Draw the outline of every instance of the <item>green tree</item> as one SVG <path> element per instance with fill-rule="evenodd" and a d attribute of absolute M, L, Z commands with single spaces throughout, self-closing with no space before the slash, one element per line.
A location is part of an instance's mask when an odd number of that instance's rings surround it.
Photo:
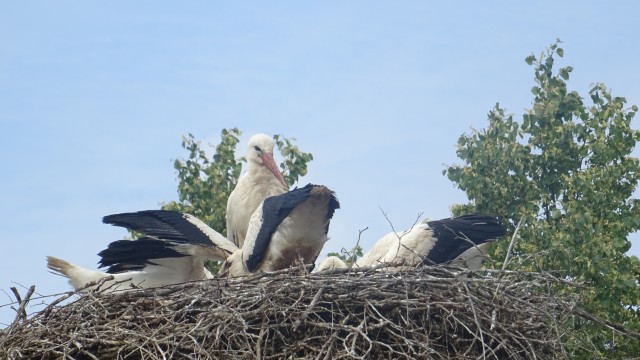
<path fill-rule="evenodd" d="M 220 143 L 216 145 L 213 156 L 209 156 L 198 140 L 191 134 L 182 137 L 182 147 L 189 152 L 187 159 L 178 159 L 174 161 L 174 167 L 177 171 L 178 179 L 178 201 L 173 201 L 163 204 L 162 209 L 180 211 L 194 215 L 222 234 L 226 236 L 226 206 L 229 195 L 235 187 L 241 172 L 242 163 L 247 161 L 244 157 L 236 158 L 234 154 L 241 134 L 240 129 L 222 129 Z M 314 159 L 312 154 L 301 151 L 294 143 L 295 139 L 289 139 L 280 135 L 275 135 L 274 139 L 278 149 L 285 160 L 280 164 L 285 180 L 289 186 L 293 186 L 299 178 L 307 173 L 307 164 Z M 220 264 L 210 262 L 209 267 L 215 274 Z"/>
<path fill-rule="evenodd" d="M 603 84 L 594 84 L 589 92 L 590 105 L 575 91 L 568 91 L 566 82 L 573 69 L 567 66 L 553 73 L 555 57 L 565 54 L 557 41 L 538 57 L 531 55 L 525 61 L 535 69 L 535 86 L 530 90 L 534 96 L 533 106 L 518 123 L 498 105 L 489 112 L 487 129 L 462 135 L 458 142 L 457 155 L 465 164 L 447 167 L 443 173 L 468 195 L 470 203 L 453 207 L 456 214 L 474 210 L 499 214 L 509 221 L 512 229 L 521 222 L 513 252 L 515 259 L 508 266 L 524 270 L 547 271 L 584 284 L 584 288 L 560 287 L 557 291 L 578 296 L 580 306 L 591 312 L 636 331 L 640 330 L 640 262 L 637 257 L 625 255 L 630 247 L 628 235 L 640 229 L 640 202 L 633 197 L 640 175 L 640 162 L 630 155 L 640 137 L 640 132 L 631 128 L 631 121 L 638 109 L 635 105 L 627 108 L 625 98 L 613 96 Z M 574 320 L 567 347 L 574 356 L 592 358 L 596 355 L 616 358 L 640 355 L 640 342 L 619 336 L 611 330 L 598 327 L 589 322 Z M 504 259 L 509 242 L 501 242 L 494 250 L 494 259 Z"/>

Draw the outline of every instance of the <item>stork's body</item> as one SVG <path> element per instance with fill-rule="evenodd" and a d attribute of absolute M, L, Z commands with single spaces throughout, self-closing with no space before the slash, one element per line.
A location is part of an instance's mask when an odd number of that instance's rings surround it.
<path fill-rule="evenodd" d="M 54 257 L 47 257 L 48 267 L 55 272 L 67 277 L 74 288 L 79 289 L 92 282 L 111 275 L 115 279 L 104 282 L 101 287 L 109 291 L 156 287 L 214 277 L 204 266 L 207 259 L 224 261 L 222 273 L 226 276 L 240 276 L 259 271 L 274 271 L 286 268 L 299 261 L 304 264 L 313 264 L 327 239 L 329 223 L 339 204 L 332 191 L 323 186 L 308 185 L 303 188 L 265 199 L 252 217 L 247 240 L 241 249 L 195 217 L 175 211 L 152 210 L 106 216 L 102 221 L 106 223 L 127 228 L 146 235 L 140 239 L 115 241 L 98 254 L 101 258 L 99 264 L 105 271 L 87 269 Z"/>
<path fill-rule="evenodd" d="M 324 186 L 310 184 L 302 188 L 295 189 L 284 194 L 267 198 L 256 210 L 250 219 L 246 239 L 241 251 L 230 256 L 220 272 L 224 275 L 238 276 L 259 271 L 273 271 L 287 268 L 299 261 L 303 264 L 312 264 L 318 256 L 324 244 L 328 239 L 327 235 L 329 224 L 335 210 L 339 208 L 339 204 L 333 192 Z"/>
<path fill-rule="evenodd" d="M 107 216 L 102 220 L 106 223 L 125 227 L 146 235 L 138 240 L 122 240 L 111 242 L 107 248 L 98 254 L 101 258 L 99 264 L 105 271 L 87 269 L 54 257 L 47 257 L 48 268 L 68 278 L 72 286 L 77 289 L 89 283 L 108 276 L 115 277 L 101 286 L 109 291 L 154 287 L 205 279 L 214 277 L 204 266 L 205 261 L 209 259 L 223 261 L 239 249 L 235 245 L 198 219 L 190 215 L 172 211 L 156 210 L 134 212 Z"/>
<path fill-rule="evenodd" d="M 212 278 L 212 274 L 204 268 L 204 261 L 195 257 L 153 259 L 152 263 L 147 264 L 139 270 L 131 270 L 123 272 L 111 273 L 107 271 L 103 271 L 84 268 L 55 257 L 47 256 L 47 265 L 51 270 L 69 279 L 69 283 L 76 289 L 82 288 L 89 283 L 97 281 L 103 278 L 112 276 L 114 278 L 101 284 L 100 288 L 108 292 L 141 288 L 150 288 Z M 128 240 L 123 241 L 134 242 Z"/>
<path fill-rule="evenodd" d="M 328 256 L 315 267 L 313 271 L 314 273 L 319 272 L 331 270 L 342 269 L 347 269 L 348 266 L 343 260 L 336 256 Z"/>
<path fill-rule="evenodd" d="M 425 221 L 404 232 L 388 234 L 376 242 L 370 251 L 361 258 L 357 260 L 355 266 L 361 267 L 378 265 L 383 263 L 409 266 L 443 264 L 448 264 L 477 269 L 481 267 L 489 242 L 497 239 L 505 234 L 505 228 L 497 217 L 480 214 L 471 214 L 458 217 L 433 221 Z"/>
<path fill-rule="evenodd" d="M 252 214 L 267 197 L 283 194 L 289 189 L 273 158 L 274 140 L 263 134 L 258 134 L 251 137 L 248 143 L 247 154 L 247 171 L 238 181 L 237 185 L 228 198 L 226 218 L 227 238 L 241 248 L 245 239 L 249 222 Z"/>

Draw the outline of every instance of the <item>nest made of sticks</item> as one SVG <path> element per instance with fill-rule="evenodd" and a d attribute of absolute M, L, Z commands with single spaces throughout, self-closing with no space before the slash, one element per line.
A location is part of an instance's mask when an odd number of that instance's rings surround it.
<path fill-rule="evenodd" d="M 65 305 L 58 305 L 62 300 L 76 295 L 69 293 L 29 318 L 19 315 L 10 327 L 0 332 L 0 359 L 40 358 L 45 359 L 156 359 L 177 358 L 198 359 L 223 358 L 352 359 L 452 358 L 531 359 L 533 354 L 540 359 L 567 358 L 562 346 L 563 322 L 574 313 L 575 301 L 556 297 L 550 290 L 557 280 L 550 275 L 501 271 L 482 274 L 441 267 L 428 267 L 398 272 L 377 271 L 373 269 L 339 270 L 327 273 L 309 274 L 291 270 L 236 279 L 220 279 L 126 292 L 120 294 L 88 293 Z"/>

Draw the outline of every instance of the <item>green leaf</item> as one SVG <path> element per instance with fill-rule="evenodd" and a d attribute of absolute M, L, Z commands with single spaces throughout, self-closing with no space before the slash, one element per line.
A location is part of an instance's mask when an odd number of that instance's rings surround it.
<path fill-rule="evenodd" d="M 559 71 L 559 75 L 565 80 L 568 80 L 569 78 L 569 71 L 566 69 L 562 69 Z"/>
<path fill-rule="evenodd" d="M 526 58 L 527 63 L 534 66 L 535 83 L 531 89 L 533 96 L 531 109 L 523 115 L 521 125 L 497 106 L 489 111 L 486 128 L 459 136 L 456 152 L 462 163 L 448 166 L 443 173 L 459 188 L 465 192 L 469 202 L 452 206 L 452 212 L 457 215 L 474 210 L 501 215 L 512 229 L 522 219 L 526 219 L 519 230 L 513 261 L 523 271 L 548 271 L 564 278 L 581 280 L 581 288 L 559 285 L 549 291 L 577 298 L 580 307 L 594 314 L 631 328 L 640 329 L 640 318 L 637 311 L 639 297 L 640 260 L 626 255 L 630 245 L 629 236 L 640 230 L 640 201 L 634 197 L 640 178 L 640 163 L 633 153 L 640 135 L 631 125 L 638 108 L 635 104 L 625 111 L 625 97 L 613 96 L 604 84 L 598 83 L 585 94 L 567 90 L 572 66 L 553 71 L 554 57 L 564 57 L 564 52 L 557 41 L 537 59 L 532 56 Z M 608 329 L 592 324 L 583 324 L 577 333 L 575 324 L 568 324 L 565 337 L 576 343 L 589 345 L 589 350 L 575 347 L 571 357 L 583 358 L 624 358 L 633 357 L 640 353 L 640 344 L 621 341 Z M 493 251 L 494 265 L 500 267 L 508 246 L 508 241 L 498 241 Z M 587 107 L 582 101 L 590 96 L 594 104 Z"/>
<path fill-rule="evenodd" d="M 525 62 L 529 65 L 531 65 L 536 61 L 536 57 L 534 55 L 530 55 L 525 58 Z"/>

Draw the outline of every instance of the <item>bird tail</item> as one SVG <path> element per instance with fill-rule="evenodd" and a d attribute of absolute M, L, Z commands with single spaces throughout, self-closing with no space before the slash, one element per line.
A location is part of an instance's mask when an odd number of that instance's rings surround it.
<path fill-rule="evenodd" d="M 77 266 L 66 261 L 52 256 L 47 256 L 47 267 L 54 273 L 68 278 L 70 283 L 75 289 L 79 289 L 83 287 L 87 284 L 111 275 L 100 271 L 87 269 Z"/>
<path fill-rule="evenodd" d="M 55 274 L 70 278 L 71 270 L 76 266 L 64 260 L 51 256 L 47 256 L 47 267 L 55 273 Z"/>

